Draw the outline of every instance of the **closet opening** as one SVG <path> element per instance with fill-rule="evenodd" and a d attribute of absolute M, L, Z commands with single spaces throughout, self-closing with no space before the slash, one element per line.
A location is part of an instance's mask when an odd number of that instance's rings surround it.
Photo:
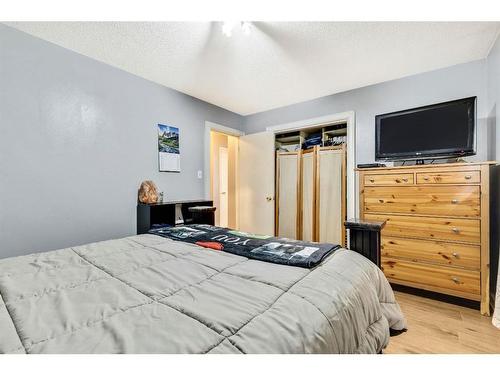
<path fill-rule="evenodd" d="M 347 132 L 348 126 L 347 121 L 334 121 L 296 130 L 284 131 L 275 134 L 276 163 L 275 214 L 275 232 L 276 236 L 308 241 L 331 242 L 346 246 L 347 240 L 344 224 L 347 210 Z"/>
<path fill-rule="evenodd" d="M 228 228 L 237 229 L 237 179 L 238 145 L 238 137 L 211 130 L 210 133 L 210 196 L 213 201 L 216 208 L 215 215 L 215 225 Z"/>

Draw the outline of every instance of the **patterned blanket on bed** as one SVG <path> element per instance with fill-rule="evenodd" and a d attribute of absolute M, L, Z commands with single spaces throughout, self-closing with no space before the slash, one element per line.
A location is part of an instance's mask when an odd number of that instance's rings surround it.
<path fill-rule="evenodd" d="M 340 245 L 321 243 L 303 242 L 295 240 L 264 235 L 259 235 L 203 224 L 193 224 L 184 226 L 170 227 L 164 227 L 150 230 L 149 233 L 175 240 L 191 243 L 216 250 L 220 250 L 252 259 L 274 263 L 307 268 L 312 268 L 321 263 L 324 258 L 340 247 Z"/>

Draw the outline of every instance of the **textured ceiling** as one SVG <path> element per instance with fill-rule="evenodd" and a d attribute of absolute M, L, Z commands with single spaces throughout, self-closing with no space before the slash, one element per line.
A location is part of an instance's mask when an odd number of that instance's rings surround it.
<path fill-rule="evenodd" d="M 236 28 L 231 38 L 223 36 L 220 22 L 193 23 L 189 22 L 63 22 L 18 22 L 6 24 L 36 36 L 124 70 L 243 115 L 254 113 L 384 81 L 398 78 L 486 57 L 498 33 L 499 23 L 462 22 L 458 23 L 430 23 L 358 22 L 354 23 L 322 22 L 253 22 L 250 35 L 245 35 Z"/>

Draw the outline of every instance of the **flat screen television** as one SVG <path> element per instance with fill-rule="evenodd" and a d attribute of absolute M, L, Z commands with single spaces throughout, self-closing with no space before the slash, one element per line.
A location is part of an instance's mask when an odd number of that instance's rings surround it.
<path fill-rule="evenodd" d="M 443 158 L 450 158 L 476 155 L 476 97 L 471 97 L 395 112 L 375 116 L 376 130 L 376 160 L 416 160 Z"/>

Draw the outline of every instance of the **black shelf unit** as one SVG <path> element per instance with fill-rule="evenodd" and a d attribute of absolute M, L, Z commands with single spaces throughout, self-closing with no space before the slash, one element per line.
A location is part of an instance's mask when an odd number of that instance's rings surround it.
<path fill-rule="evenodd" d="M 198 206 L 213 206 L 213 200 L 180 200 L 178 201 L 168 201 L 150 204 L 138 203 L 137 208 L 137 234 L 142 234 L 146 233 L 151 229 L 153 225 L 159 225 L 164 224 L 173 226 L 177 225 L 178 218 L 176 212 L 180 211 L 185 224 L 189 224 L 192 220 L 192 214 L 189 210 L 189 207 Z"/>

